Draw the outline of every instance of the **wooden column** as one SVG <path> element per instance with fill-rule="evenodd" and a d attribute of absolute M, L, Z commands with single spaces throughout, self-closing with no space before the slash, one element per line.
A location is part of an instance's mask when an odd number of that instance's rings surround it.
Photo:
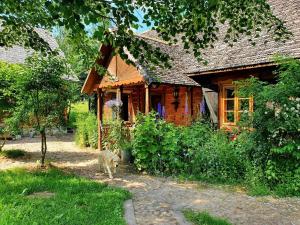
<path fill-rule="evenodd" d="M 98 128 L 98 148 L 101 152 L 103 150 L 102 139 L 102 110 L 103 112 L 102 105 L 103 105 L 102 102 L 102 91 L 99 87 L 97 90 L 97 112 Z"/>
<path fill-rule="evenodd" d="M 146 115 L 149 114 L 149 85 L 147 84 L 145 84 L 145 113 Z"/>
<path fill-rule="evenodd" d="M 121 89 L 119 86 L 117 89 L 116 95 L 116 99 L 119 101 L 121 101 Z"/>
<path fill-rule="evenodd" d="M 120 87 L 117 88 L 116 98 L 118 102 L 121 102 L 122 90 L 122 88 Z M 121 110 L 119 106 L 117 114 L 117 118 L 120 119 L 120 116 Z"/>

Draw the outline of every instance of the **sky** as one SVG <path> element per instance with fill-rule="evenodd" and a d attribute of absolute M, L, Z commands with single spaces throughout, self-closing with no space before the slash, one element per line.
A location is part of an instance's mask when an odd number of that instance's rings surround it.
<path fill-rule="evenodd" d="M 147 31 L 151 29 L 151 27 L 149 27 L 145 24 L 142 24 L 143 17 L 144 15 L 142 11 L 141 10 L 137 10 L 135 13 L 135 16 L 139 19 L 141 27 L 137 30 L 134 31 L 137 33 L 141 33 Z"/>
<path fill-rule="evenodd" d="M 138 30 L 134 29 L 134 33 L 135 32 L 139 34 L 142 33 L 151 29 L 151 25 L 150 27 L 145 24 L 142 23 L 144 14 L 142 11 L 143 10 L 138 10 L 135 12 L 135 16 L 139 19 L 139 22 L 140 26 Z M 58 35 L 58 29 L 56 28 L 55 27 L 52 31 L 53 35 L 56 36 Z M 89 29 L 87 26 L 87 30 Z"/>

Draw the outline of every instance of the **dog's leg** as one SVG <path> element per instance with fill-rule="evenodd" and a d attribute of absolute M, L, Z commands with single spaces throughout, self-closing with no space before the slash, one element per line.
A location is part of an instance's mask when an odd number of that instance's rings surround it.
<path fill-rule="evenodd" d="M 113 179 L 113 177 L 110 169 L 108 165 L 106 163 L 106 168 L 108 172 L 110 180 L 111 179 Z"/>

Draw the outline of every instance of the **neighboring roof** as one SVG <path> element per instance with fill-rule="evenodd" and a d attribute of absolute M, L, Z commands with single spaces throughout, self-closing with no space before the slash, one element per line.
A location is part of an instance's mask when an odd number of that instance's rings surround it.
<path fill-rule="evenodd" d="M 14 45 L 14 46 L 10 48 L 0 47 L 0 61 L 4 61 L 10 63 L 14 63 L 21 64 L 25 63 L 26 58 L 32 54 L 34 50 L 30 49 L 24 49 L 26 48 L 20 46 Z M 51 33 L 46 30 L 38 28 L 37 27 L 36 31 L 39 35 L 42 39 L 43 38 L 45 42 L 47 42 L 52 50 L 60 48 L 56 40 L 51 34 Z M 76 82 L 80 80 L 74 75 L 70 74 L 71 75 L 66 75 L 62 76 L 63 79 L 68 81 L 72 81 Z M 63 55 L 62 51 L 60 54 Z"/>
<path fill-rule="evenodd" d="M 0 60 L 3 61 L 11 63 L 24 63 L 26 58 L 30 55 L 32 54 L 33 50 L 29 49 L 25 49 L 24 47 L 18 46 L 14 46 L 10 48 L 0 47 Z M 51 49 L 55 49 L 59 48 L 58 44 L 54 37 L 48 31 L 41 29 L 36 29 L 36 30 L 40 37 L 44 39 L 49 45 Z"/>

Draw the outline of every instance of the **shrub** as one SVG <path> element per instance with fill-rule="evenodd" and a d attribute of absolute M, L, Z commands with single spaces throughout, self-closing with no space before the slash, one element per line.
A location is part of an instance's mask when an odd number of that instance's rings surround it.
<path fill-rule="evenodd" d="M 245 175 L 246 169 L 246 161 L 244 161 L 245 157 L 238 149 L 234 148 L 235 143 L 231 142 L 230 141 L 226 133 L 220 131 L 216 131 L 211 134 L 209 138 L 204 141 L 203 147 L 198 149 L 192 164 L 194 174 L 198 177 L 213 180 L 222 181 L 239 181 L 243 179 Z"/>
<path fill-rule="evenodd" d="M 300 144 L 300 138 L 299 134 L 300 126 L 300 61 L 298 60 L 283 58 L 279 58 L 278 61 L 280 64 L 277 76 L 278 82 L 275 84 L 267 84 L 255 78 L 236 83 L 239 87 L 239 95 L 253 95 L 255 102 L 255 111 L 253 115 L 252 125 L 254 129 L 253 133 L 249 137 L 255 144 L 255 148 L 252 148 L 250 156 L 254 164 L 262 168 L 264 177 L 269 187 L 280 194 L 289 195 L 293 195 L 300 192 L 299 185 L 300 181 L 299 172 L 300 162 L 299 164 L 300 154 L 299 148 Z"/>
<path fill-rule="evenodd" d="M 203 121 L 197 121 L 192 124 L 193 125 L 186 127 L 182 127 L 180 130 L 179 139 L 179 143 L 181 150 L 182 148 L 182 153 L 184 156 L 184 172 L 190 174 L 192 174 L 194 170 L 194 166 L 190 166 L 192 165 L 196 165 L 195 161 L 195 157 L 198 153 L 203 147 L 207 139 L 211 136 L 213 131 L 210 126 L 210 125 L 206 123 Z"/>
<path fill-rule="evenodd" d="M 76 119 L 76 128 L 77 126 L 75 137 L 75 143 L 82 147 L 88 147 L 97 148 L 98 144 L 98 128 L 97 123 L 98 125 L 97 119 L 95 115 L 91 113 L 84 113 L 79 115 Z"/>
<path fill-rule="evenodd" d="M 145 170 L 151 173 L 176 174 L 182 173 L 195 176 L 199 178 L 212 179 L 221 181 L 230 180 L 240 180 L 244 178 L 246 171 L 245 153 L 241 154 L 241 150 L 235 150 L 227 135 L 221 131 L 217 132 L 212 129 L 208 124 L 198 121 L 188 127 L 177 127 L 174 125 L 157 118 L 155 113 L 153 112 L 147 116 L 139 115 L 134 131 L 133 146 L 133 154 L 135 157 L 135 164 L 139 170 Z"/>
<path fill-rule="evenodd" d="M 145 116 L 140 114 L 137 119 L 136 125 L 133 134 L 133 155 L 135 158 L 135 164 L 139 170 L 145 170 L 151 173 L 169 173 L 178 172 L 182 166 L 182 159 L 181 161 L 182 154 L 178 145 L 178 129 L 172 124 L 166 123 L 164 120 L 158 119 L 155 112 L 151 112 L 148 116 Z"/>
<path fill-rule="evenodd" d="M 120 119 L 116 119 L 116 120 L 107 121 L 105 125 L 107 127 L 107 131 L 103 139 L 104 145 L 108 146 L 110 150 L 114 151 L 116 154 L 120 154 L 121 149 L 122 150 L 129 150 L 131 149 L 130 142 L 130 132 L 128 128 L 124 125 L 124 121 Z"/>

